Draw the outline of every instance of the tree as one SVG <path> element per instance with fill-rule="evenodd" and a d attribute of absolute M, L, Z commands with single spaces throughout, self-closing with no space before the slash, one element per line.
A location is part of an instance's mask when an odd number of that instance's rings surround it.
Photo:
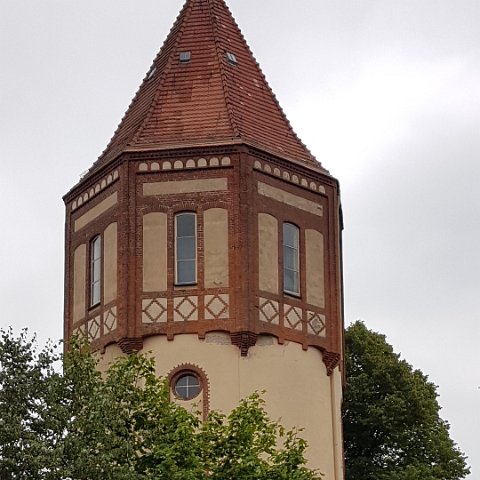
<path fill-rule="evenodd" d="M 261 395 L 257 393 L 246 399 L 228 416 L 213 411 L 206 422 L 199 422 L 199 416 L 171 402 L 168 384 L 156 376 L 154 360 L 144 355 L 132 355 L 119 359 L 102 376 L 96 368 L 96 362 L 85 344 L 75 342 L 61 364 L 53 346 L 49 345 L 36 354 L 35 343 L 23 332 L 16 339 L 10 331 L 0 331 L 0 478 L 12 480 L 136 480 L 228 480 L 313 480 L 321 478 L 305 467 L 305 444 L 296 431 L 286 432 L 282 426 L 268 418 Z"/>
<path fill-rule="evenodd" d="M 344 422 L 345 455 L 347 480 L 456 480 L 464 478 L 469 472 L 465 457 L 449 436 L 449 425 L 439 416 L 440 408 L 437 399 L 437 388 L 420 370 L 415 370 L 395 353 L 383 335 L 368 330 L 359 320 L 348 328 L 346 334 L 346 357 L 347 379 L 343 418 Z"/>

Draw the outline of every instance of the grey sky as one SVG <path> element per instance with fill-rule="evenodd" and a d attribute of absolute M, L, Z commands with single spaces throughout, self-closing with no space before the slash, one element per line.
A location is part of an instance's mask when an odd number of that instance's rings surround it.
<path fill-rule="evenodd" d="M 401 354 L 439 385 L 444 416 L 452 423 L 452 436 L 469 456 L 474 478 L 480 475 L 480 456 L 476 434 L 480 429 L 480 374 L 476 348 L 480 337 L 479 288 L 480 254 L 480 1 L 470 0 L 229 0 L 229 5 L 295 130 L 325 167 L 341 180 L 345 219 L 345 285 L 347 322 L 362 318 L 369 327 L 382 332 Z M 0 0 L 0 220 L 2 227 L 0 262 L 3 272 L 0 278 L 1 325 L 27 326 L 41 338 L 62 336 L 64 210 L 61 198 L 104 149 L 181 8 L 184 0 Z"/>

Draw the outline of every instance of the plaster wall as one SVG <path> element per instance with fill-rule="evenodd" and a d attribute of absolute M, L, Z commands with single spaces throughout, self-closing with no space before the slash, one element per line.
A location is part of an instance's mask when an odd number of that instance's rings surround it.
<path fill-rule="evenodd" d="M 258 181 L 258 192 L 259 194 L 290 206 L 300 209 L 318 216 L 323 216 L 323 206 L 312 201 L 286 191 Z"/>
<path fill-rule="evenodd" d="M 86 307 L 86 293 L 85 289 L 86 281 L 86 245 L 82 244 L 76 248 L 74 253 L 73 284 L 73 323 L 83 319 L 85 315 Z"/>
<path fill-rule="evenodd" d="M 167 291 L 167 217 L 166 213 L 154 212 L 144 215 L 143 220 L 143 291 L 147 292 L 158 291 Z"/>
<path fill-rule="evenodd" d="M 334 446 L 335 429 L 332 414 L 339 405 L 333 401 L 331 379 L 327 375 L 320 351 L 311 348 L 307 351 L 302 350 L 302 346 L 292 342 L 280 345 L 276 342 L 263 342 L 251 348 L 247 357 L 241 357 L 238 348 L 226 342 L 211 343 L 198 339 L 198 335 L 180 335 L 170 342 L 162 335 L 145 339 L 143 352 L 150 352 L 155 356 L 158 376 L 166 377 L 175 368 L 183 364 L 193 364 L 202 369 L 207 375 L 210 388 L 210 408 L 228 413 L 238 405 L 239 401 L 255 391 L 266 390 L 265 399 L 267 403 L 267 409 L 272 419 L 279 419 L 286 428 L 303 427 L 302 437 L 307 440 L 309 447 L 307 454 L 310 468 L 319 468 L 325 475 L 325 480 L 334 480 L 342 478 L 335 476 L 336 467 L 335 463 Z M 108 347 L 103 360 L 107 362 L 119 354 L 118 347 Z M 192 408 L 190 402 L 186 407 Z"/>
<path fill-rule="evenodd" d="M 219 208 L 213 208 L 205 211 L 204 216 L 204 276 L 205 288 L 212 288 L 227 287 L 229 283 L 228 249 L 229 245 L 228 236 L 228 210 Z"/>
<path fill-rule="evenodd" d="M 117 242 L 118 244 L 117 235 L 117 223 L 112 223 L 104 230 L 104 304 L 107 304 L 117 299 Z"/>
<path fill-rule="evenodd" d="M 84 227 L 104 213 L 112 207 L 116 205 L 118 201 L 118 195 L 116 191 L 114 193 L 89 210 L 84 214 L 77 219 L 74 224 L 74 229 L 76 233 L 79 230 Z"/>
<path fill-rule="evenodd" d="M 278 221 L 274 216 L 263 213 L 258 214 L 259 256 L 259 290 L 267 292 L 277 294 L 279 289 L 278 266 Z"/>
<path fill-rule="evenodd" d="M 228 182 L 227 178 L 215 178 L 211 179 L 185 180 L 174 181 L 158 182 L 147 183 L 143 184 L 143 192 L 144 196 L 161 195 L 176 195 L 184 193 L 194 193 L 214 191 L 220 191 L 227 190 L 228 186 Z"/>
<path fill-rule="evenodd" d="M 325 303 L 324 254 L 324 241 L 323 236 L 320 232 L 310 229 L 305 230 L 306 268 L 306 283 L 307 303 L 318 307 L 325 308 Z"/>

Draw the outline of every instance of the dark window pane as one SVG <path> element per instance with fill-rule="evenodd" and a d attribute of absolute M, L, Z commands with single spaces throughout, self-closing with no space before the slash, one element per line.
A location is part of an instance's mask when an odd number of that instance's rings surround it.
<path fill-rule="evenodd" d="M 290 247 L 284 246 L 284 268 L 285 268 L 293 270 L 297 270 L 297 262 L 298 264 L 297 255 L 297 251 L 293 249 Z"/>
<path fill-rule="evenodd" d="M 180 260 L 195 260 L 196 242 L 195 237 L 185 237 L 181 238 L 178 238 L 177 245 L 177 258 L 180 262 Z"/>
<path fill-rule="evenodd" d="M 284 245 L 285 245 L 298 249 L 298 229 L 297 227 L 293 225 L 288 223 L 284 223 L 283 228 L 283 241 Z"/>
<path fill-rule="evenodd" d="M 195 283 L 196 279 L 195 264 L 195 260 L 179 260 L 177 263 L 177 283 L 180 284 L 191 283 Z"/>
<path fill-rule="evenodd" d="M 191 374 L 181 376 L 176 382 L 175 387 L 175 392 L 177 396 L 185 400 L 191 399 L 196 396 L 200 392 L 201 388 L 200 381 L 196 376 Z"/>
<path fill-rule="evenodd" d="M 177 222 L 177 238 L 181 237 L 190 236 L 195 236 L 196 215 L 191 213 L 185 214 L 180 214 L 176 216 Z"/>

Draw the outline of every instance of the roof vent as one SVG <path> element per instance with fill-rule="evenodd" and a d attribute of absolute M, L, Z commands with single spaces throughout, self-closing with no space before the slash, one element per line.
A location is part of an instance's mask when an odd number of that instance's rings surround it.
<path fill-rule="evenodd" d="M 226 52 L 226 56 L 228 60 L 229 64 L 233 65 L 237 65 L 238 62 L 237 61 L 236 56 L 232 53 L 230 52 Z"/>
<path fill-rule="evenodd" d="M 189 63 L 191 59 L 191 52 L 189 51 L 183 51 L 185 52 L 181 52 L 179 56 L 179 59 L 181 63 Z"/>
<path fill-rule="evenodd" d="M 146 80 L 148 81 L 149 80 L 155 75 L 156 71 L 157 70 L 155 66 L 152 66 L 152 67 L 147 74 Z"/>

